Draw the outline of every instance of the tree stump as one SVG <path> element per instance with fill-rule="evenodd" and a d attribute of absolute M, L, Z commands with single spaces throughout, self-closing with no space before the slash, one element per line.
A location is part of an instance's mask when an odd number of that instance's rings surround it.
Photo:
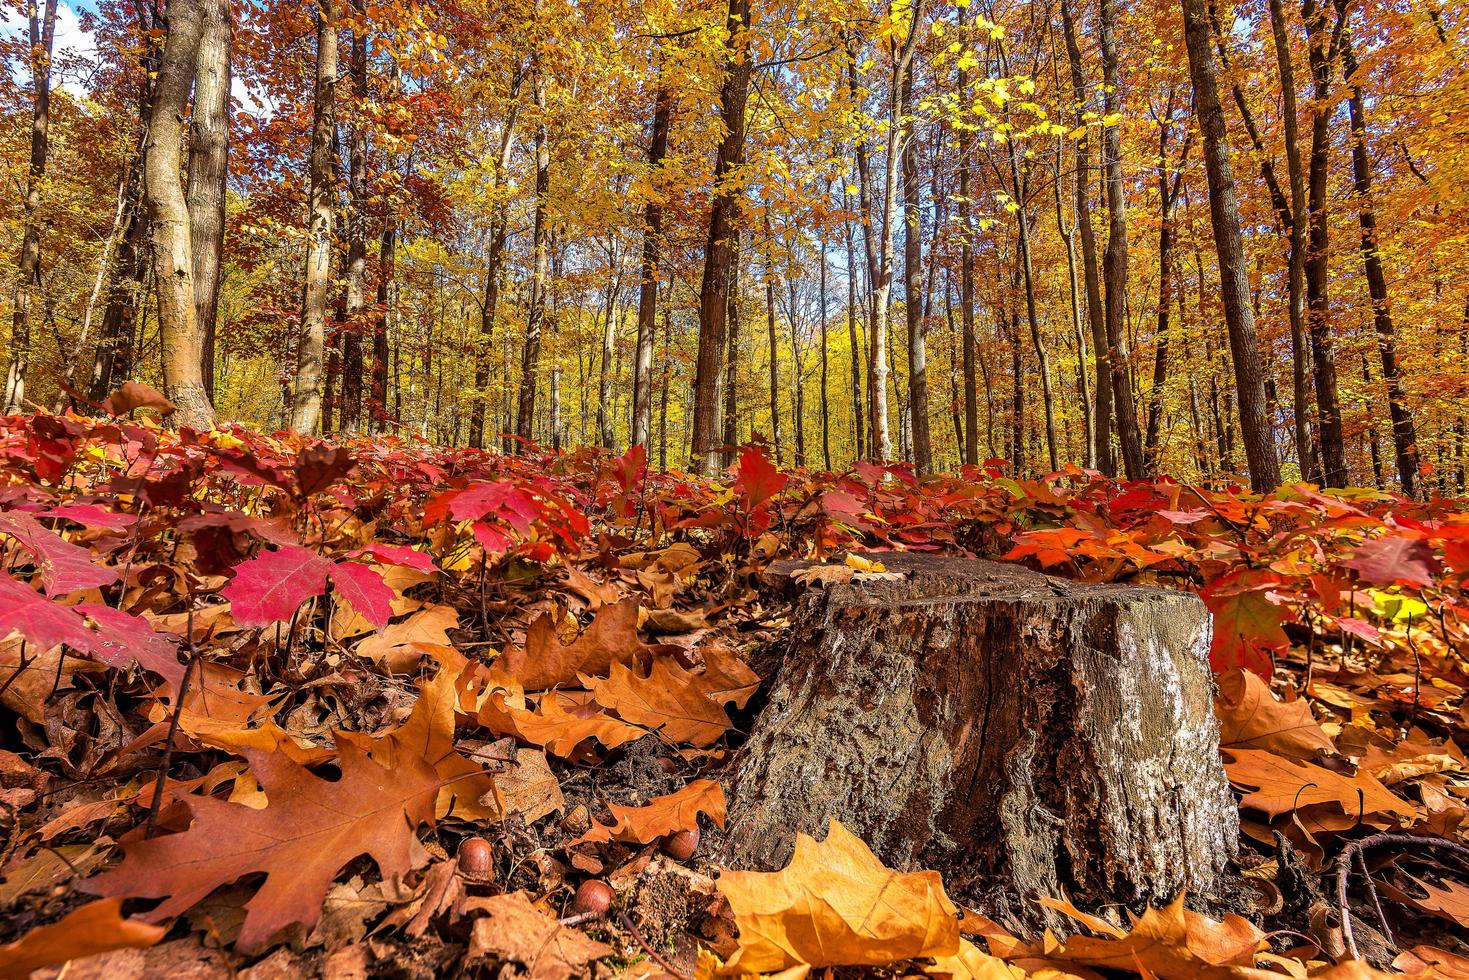
<path fill-rule="evenodd" d="M 1077 584 L 1006 564 L 936 556 L 876 555 L 902 580 L 860 580 L 805 590 L 798 600 L 780 668 L 768 683 L 769 699 L 729 772 L 730 813 L 722 857 L 730 866 L 774 870 L 789 860 L 797 830 L 822 838 L 832 816 L 863 838 L 890 867 L 941 869 L 954 892 L 1016 928 L 1063 927 L 1068 921 L 1032 901 L 1038 896 L 1065 898 L 1088 910 L 1169 901 L 1181 892 L 1207 899 L 1237 846 L 1238 815 L 1220 759 L 1207 654 L 1211 624 L 1206 608 L 1194 595 L 1159 588 Z M 807 563 L 783 563 L 768 572 L 767 583 L 801 591 L 789 575 Z"/>

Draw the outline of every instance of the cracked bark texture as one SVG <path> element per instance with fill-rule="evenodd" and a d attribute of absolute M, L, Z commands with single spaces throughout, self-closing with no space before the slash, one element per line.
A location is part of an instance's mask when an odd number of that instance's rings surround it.
<path fill-rule="evenodd" d="M 787 863 L 797 830 L 821 837 L 829 817 L 840 819 L 892 867 L 942 869 L 952 890 L 1013 927 L 1030 932 L 1065 922 L 1031 900 L 1040 896 L 1066 897 L 1087 909 L 1168 901 L 1182 891 L 1206 901 L 1237 844 L 1237 811 L 1220 760 L 1207 655 L 1211 619 L 1197 596 L 1158 588 L 1077 584 L 1010 565 L 937 556 L 881 555 L 889 570 L 906 574 L 902 581 L 862 581 L 805 592 L 798 601 L 780 670 L 769 682 L 769 698 L 729 774 L 730 817 L 721 855 L 728 866 L 773 870 Z M 773 567 L 769 584 L 797 589 L 788 577 L 799 563 Z"/>

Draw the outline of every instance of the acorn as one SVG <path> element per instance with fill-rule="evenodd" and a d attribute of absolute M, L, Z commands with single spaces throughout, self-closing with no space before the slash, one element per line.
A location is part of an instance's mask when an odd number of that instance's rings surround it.
<path fill-rule="evenodd" d="M 457 861 L 460 872 L 468 877 L 482 879 L 491 878 L 494 873 L 494 856 L 492 844 L 484 838 L 479 836 L 471 836 L 462 841 L 458 850 Z"/>
<path fill-rule="evenodd" d="M 697 849 L 700 838 L 699 829 L 683 830 L 666 836 L 662 839 L 661 848 L 662 852 L 670 858 L 676 861 L 683 862 L 689 860 Z"/>
<path fill-rule="evenodd" d="M 599 918 L 607 914 L 611 907 L 614 897 L 614 892 L 608 884 L 598 879 L 588 879 L 581 884 L 567 910 L 568 915 L 592 915 Z"/>

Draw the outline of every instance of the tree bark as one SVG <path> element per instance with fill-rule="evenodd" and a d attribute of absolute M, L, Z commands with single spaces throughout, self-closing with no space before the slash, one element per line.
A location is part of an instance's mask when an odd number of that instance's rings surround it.
<path fill-rule="evenodd" d="M 773 247 L 768 219 L 766 225 L 767 248 L 764 272 L 769 363 L 769 403 L 771 415 L 771 436 L 777 465 L 783 465 L 783 443 L 779 407 L 779 384 L 778 361 L 779 354 L 775 308 L 775 272 L 770 251 Z"/>
<path fill-rule="evenodd" d="M 1354 50 L 1348 33 L 1343 42 L 1344 73 L 1350 87 L 1349 108 L 1352 143 L 1352 166 L 1361 232 L 1360 251 L 1372 306 L 1383 380 L 1386 385 L 1396 461 L 1402 492 L 1410 498 L 1418 495 L 1419 456 L 1416 443 L 1416 428 L 1403 385 L 1396 349 L 1396 336 L 1385 272 L 1379 247 L 1364 103 Z M 1339 18 L 1347 17 L 1344 0 L 1337 0 Z"/>
<path fill-rule="evenodd" d="M 933 472 L 929 417 L 929 393 L 923 293 L 922 190 L 919 174 L 918 139 L 911 133 L 904 146 L 902 156 L 905 227 L 904 266 L 905 308 L 908 335 L 909 387 L 909 411 L 911 421 L 913 460 L 920 475 Z M 911 60 L 904 75 L 904 106 L 912 105 L 914 84 L 914 67 Z"/>
<path fill-rule="evenodd" d="M 364 389 L 364 335 L 366 326 L 361 313 L 366 303 L 367 273 L 368 128 L 366 118 L 369 50 L 365 19 L 365 0 L 352 0 L 355 15 L 349 68 L 356 107 L 349 140 L 346 271 L 344 314 L 345 322 L 342 326 L 340 388 L 340 429 L 345 433 L 361 432 L 363 421 Z"/>
<path fill-rule="evenodd" d="M 634 385 L 630 445 L 646 445 L 651 428 L 652 384 L 652 366 L 656 336 L 657 290 L 661 259 L 663 211 L 657 186 L 661 181 L 664 159 L 666 155 L 670 115 L 670 101 L 667 91 L 660 83 L 655 93 L 648 154 L 649 181 L 654 187 L 644 210 L 644 234 L 641 263 L 637 342 L 634 366 Z"/>
<path fill-rule="evenodd" d="M 741 348 L 740 318 L 741 232 L 736 226 L 731 231 L 731 249 L 726 318 L 726 334 L 724 370 L 722 419 L 723 431 L 722 441 L 726 448 L 722 457 L 724 466 L 734 465 L 735 459 L 735 447 L 739 442 L 738 389 L 738 372 Z"/>
<path fill-rule="evenodd" d="M 820 347 L 820 412 L 823 465 L 829 473 L 833 468 L 830 443 L 829 366 L 828 345 L 828 293 L 826 242 L 823 238 L 818 240 L 819 255 L 818 308 Z"/>
<path fill-rule="evenodd" d="M 1068 54 L 1076 125 L 1083 129 L 1075 148 L 1076 192 L 1076 223 L 1080 234 L 1087 313 L 1092 340 L 1094 363 L 1093 458 L 1098 469 L 1107 475 L 1116 475 L 1116 464 L 1111 445 L 1113 388 L 1094 228 L 1091 215 L 1088 173 L 1090 168 L 1090 155 L 1085 116 L 1087 99 L 1085 72 L 1069 0 L 1062 0 L 1061 7 L 1064 39 Z"/>
<path fill-rule="evenodd" d="M 312 136 L 309 167 L 307 246 L 300 335 L 297 352 L 296 381 L 292 411 L 292 427 L 306 436 L 316 433 L 322 417 L 322 378 L 324 366 L 326 313 L 331 284 L 334 225 L 333 192 L 333 145 L 335 129 L 335 95 L 338 66 L 337 0 L 317 0 L 317 49 Z"/>
<path fill-rule="evenodd" d="M 186 194 L 189 210 L 196 313 L 202 335 L 202 369 L 206 391 L 212 402 L 215 396 L 215 351 L 224 244 L 229 141 L 232 23 L 228 0 L 200 0 L 202 30 L 198 49 L 190 132 Z"/>
<path fill-rule="evenodd" d="M 743 160 L 746 129 L 745 111 L 753 69 L 749 0 L 727 0 L 725 78 L 720 90 L 720 112 L 725 131 L 719 146 L 713 176 L 714 186 L 699 303 L 699 329 L 696 365 L 691 455 L 692 469 L 707 476 L 716 473 L 720 459 L 716 451 L 720 433 L 720 389 L 721 356 L 724 352 L 730 271 L 734 255 L 732 245 L 742 194 L 733 177 Z"/>
<path fill-rule="evenodd" d="M 33 93 L 29 169 L 23 208 L 23 233 L 13 300 L 11 354 L 1 406 L 6 415 L 24 411 L 26 381 L 29 366 L 34 310 L 41 288 L 41 229 L 39 217 L 49 146 L 51 60 L 58 0 L 47 0 L 43 13 L 38 11 L 36 0 L 28 0 L 27 7 Z"/>
<path fill-rule="evenodd" d="M 1303 0 L 1302 12 L 1309 36 L 1308 52 L 1314 84 L 1310 153 L 1307 184 L 1308 246 L 1305 264 L 1307 324 L 1311 340 L 1314 382 L 1318 413 L 1323 482 L 1330 487 L 1347 487 L 1350 481 L 1346 460 L 1336 366 L 1335 341 L 1332 335 L 1329 295 L 1329 235 L 1328 182 L 1330 143 L 1330 108 L 1327 104 L 1335 60 L 1337 56 L 1343 24 L 1341 17 L 1328 29 L 1325 2 Z"/>
<path fill-rule="evenodd" d="M 1109 235 L 1103 259 L 1103 274 L 1105 282 L 1105 326 L 1118 434 L 1125 474 L 1128 479 L 1142 479 L 1145 475 L 1145 462 L 1132 391 L 1130 359 L 1126 333 L 1128 254 L 1126 195 L 1121 157 L 1121 136 L 1119 125 L 1103 125 L 1103 140 L 1106 194 L 1109 216 Z M 1104 85 L 1103 104 L 1105 117 L 1122 113 L 1122 92 L 1118 66 L 1115 0 L 1100 0 L 1100 35 Z"/>
<path fill-rule="evenodd" d="M 1033 901 L 1036 896 L 1065 897 L 1088 909 L 1166 901 L 1182 892 L 1208 903 L 1236 846 L 1238 812 L 1220 760 L 1208 658 L 1210 615 L 1194 595 L 1149 587 L 1076 584 L 1014 566 L 929 555 L 882 555 L 896 581 L 853 581 L 800 595 L 767 699 L 727 777 L 730 815 L 718 859 L 733 866 L 773 869 L 787 861 L 796 832 L 822 834 L 830 818 L 838 818 L 893 868 L 938 868 L 968 904 L 1030 934 L 1066 920 Z M 807 563 L 786 562 L 766 573 L 767 583 L 794 590 L 784 576 Z"/>
<path fill-rule="evenodd" d="M 1023 277 L 1028 326 L 1041 374 L 1045 428 L 1050 469 L 1054 472 L 1060 469 L 1056 435 L 1054 401 L 1049 355 L 1042 338 L 1037 309 L 1037 299 L 1033 268 L 1026 191 L 1013 140 L 1007 142 L 1012 187 L 1016 206 L 1018 241 Z"/>
<path fill-rule="evenodd" d="M 1243 432 L 1251 484 L 1257 492 L 1269 492 L 1280 484 L 1279 463 L 1268 413 L 1241 235 L 1241 224 L 1229 146 L 1210 42 L 1210 29 L 1204 0 L 1182 0 L 1185 35 L 1209 190 L 1211 219 L 1221 280 L 1221 292 L 1239 398 L 1241 428 Z M 1221 449 L 1221 465 L 1226 455 Z"/>
<path fill-rule="evenodd" d="M 203 28 L 201 9 L 195 0 L 169 0 L 167 7 L 168 31 L 157 77 L 145 157 L 146 198 L 152 234 L 153 266 L 162 349 L 164 393 L 177 407 L 173 421 L 182 426 L 205 428 L 212 424 L 215 415 L 205 387 L 202 366 L 203 339 L 198 320 L 192 269 L 189 208 L 181 181 L 184 118 L 195 73 L 196 55 Z"/>
<path fill-rule="evenodd" d="M 532 65 L 534 98 L 538 111 L 534 148 L 535 166 L 535 201 L 532 235 L 532 269 L 525 341 L 523 349 L 519 395 L 516 420 L 516 452 L 523 452 L 534 439 L 535 408 L 539 378 L 540 357 L 545 317 L 547 277 L 549 262 L 547 242 L 548 230 L 547 213 L 550 182 L 550 146 L 548 129 L 545 119 L 545 81 L 537 62 Z M 558 435 L 559 419 L 553 419 L 551 436 L 553 443 Z"/>

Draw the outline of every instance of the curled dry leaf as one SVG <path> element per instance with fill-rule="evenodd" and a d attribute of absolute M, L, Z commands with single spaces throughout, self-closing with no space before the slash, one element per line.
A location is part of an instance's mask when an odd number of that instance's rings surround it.
<path fill-rule="evenodd" d="M 570 643 L 564 644 L 557 637 L 552 619 L 547 615 L 540 616 L 529 627 L 525 647 L 507 649 L 500 659 L 508 675 L 529 691 L 546 689 L 577 681 L 578 675 L 605 676 L 614 663 L 631 664 L 650 656 L 657 649 L 642 642 L 637 633 L 638 605 L 636 598 L 629 597 L 613 605 L 602 606 L 586 630 Z"/>
<path fill-rule="evenodd" d="M 718 826 L 723 827 L 725 819 L 725 800 L 722 788 L 716 780 L 700 779 L 672 794 L 651 800 L 643 807 L 630 807 L 613 804 L 610 808 L 616 821 L 611 827 L 594 822 L 591 828 L 572 844 L 615 840 L 629 843 L 646 844 L 671 833 L 698 828 L 698 813 L 704 813 Z"/>
<path fill-rule="evenodd" d="M 1224 750 L 1225 766 L 1231 783 L 1245 791 L 1240 805 L 1258 810 L 1272 817 L 1314 804 L 1334 804 L 1347 814 L 1389 814 L 1411 818 L 1417 813 L 1414 807 L 1388 790 L 1379 780 L 1364 771 L 1350 777 L 1316 765 L 1287 759 L 1263 750 L 1231 748 Z"/>
<path fill-rule="evenodd" d="M 1125 934 L 1115 929 L 1105 939 L 1079 936 L 1066 940 L 1062 947 L 1047 954 L 1053 959 L 1132 973 L 1141 972 L 1166 980 L 1190 980 L 1194 978 L 1244 978 L 1254 976 L 1255 955 L 1266 947 L 1264 934 L 1248 921 L 1231 913 L 1221 923 L 1186 909 L 1182 895 L 1166 907 L 1148 909 Z M 1042 902 L 1063 912 L 1069 911 L 1064 903 Z"/>
<path fill-rule="evenodd" d="M 646 678 L 621 663 L 612 665 L 610 677 L 600 680 L 582 678 L 585 685 L 594 692 L 595 701 L 628 722 L 660 732 L 671 741 L 702 748 L 714 744 L 732 725 L 724 710 L 708 696 L 710 692 L 704 687 L 705 675 L 694 674 L 660 657 L 654 662 Z"/>
<path fill-rule="evenodd" d="M 1286 757 L 1307 760 L 1336 751 L 1332 740 L 1316 721 L 1306 700 L 1284 702 L 1275 698 L 1265 681 L 1252 672 L 1237 668 L 1219 676 L 1215 710 L 1220 722 L 1220 742 L 1223 747 L 1267 750 Z"/>
<path fill-rule="evenodd" d="M 16 941 L 0 947 L 0 978 L 23 978 L 40 968 L 122 948 L 146 948 L 158 942 L 167 930 L 162 927 L 120 917 L 121 899 L 114 898 L 95 901 L 75 909 L 56 923 L 34 929 Z"/>
<path fill-rule="evenodd" d="M 729 975 L 848 965 L 882 965 L 919 957 L 955 957 L 961 953 L 958 912 L 944 891 L 938 872 L 900 873 L 885 867 L 864 843 L 833 818 L 824 842 L 798 833 L 791 863 L 776 873 L 725 871 L 716 885 L 729 901 L 739 929 L 738 950 L 721 971 Z"/>

